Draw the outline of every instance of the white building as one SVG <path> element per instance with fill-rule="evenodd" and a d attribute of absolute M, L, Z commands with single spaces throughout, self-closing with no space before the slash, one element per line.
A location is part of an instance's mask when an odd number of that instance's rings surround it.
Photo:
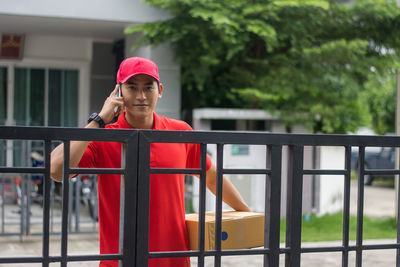
<path fill-rule="evenodd" d="M 166 45 L 155 49 L 147 47 L 132 52 L 131 48 L 137 40 L 137 36 L 124 35 L 123 31 L 127 26 L 167 18 L 168 14 L 164 11 L 148 6 L 141 0 L 124 1 L 120 0 L 55 1 L 47 0 L 30 1 L 28 0 L 14 1 L 0 0 L 0 36 L 13 35 L 24 35 L 21 60 L 0 58 L 0 125 L 83 126 L 91 112 L 99 111 L 106 97 L 115 85 L 115 74 L 119 63 L 123 57 L 137 55 L 152 59 L 159 64 L 160 76 L 168 92 L 159 104 L 157 112 L 173 117 L 180 117 L 180 87 L 179 66 L 173 62 L 172 52 Z"/>
<path fill-rule="evenodd" d="M 2 42 L 0 53 L 0 125 L 49 126 L 84 126 L 91 112 L 99 112 L 105 99 L 114 88 L 117 69 L 124 57 L 133 56 L 141 56 L 154 60 L 158 64 L 161 79 L 166 92 L 156 108 L 158 113 L 176 118 L 180 117 L 180 66 L 174 62 L 172 50 L 166 44 L 157 48 L 143 47 L 135 51 L 130 48 L 137 42 L 138 36 L 124 35 L 124 29 L 128 26 L 168 18 L 167 12 L 150 7 L 140 0 L 111 0 L 62 1 L 40 0 L 35 1 L 23 0 L 16 1 L 0 0 L 0 38 Z M 4 153 L 4 144 L 0 142 L 0 162 L 9 166 L 18 164 L 20 156 L 13 152 L 17 143 L 7 142 L 7 157 Z M 23 40 L 19 49 L 22 55 L 20 58 L 5 58 L 3 55 L 10 43 L 10 35 L 12 42 L 22 35 Z"/>

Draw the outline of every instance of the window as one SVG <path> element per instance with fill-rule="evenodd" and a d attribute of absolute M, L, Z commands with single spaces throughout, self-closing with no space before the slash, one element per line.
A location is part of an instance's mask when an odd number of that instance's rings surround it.
<path fill-rule="evenodd" d="M 232 145 L 232 147 L 231 154 L 234 155 L 249 155 L 249 145 Z"/>
<path fill-rule="evenodd" d="M 0 125 L 5 125 L 5 123 L 7 118 L 6 113 L 7 115 L 7 68 L 5 67 L 0 67 Z"/>
<path fill-rule="evenodd" d="M 16 125 L 37 126 L 44 126 L 45 104 L 45 69 L 39 69 L 15 68 L 14 86 L 14 118 Z"/>
<path fill-rule="evenodd" d="M 3 67 L 0 67 L 0 125 L 5 125 L 5 123 L 7 118 L 6 113 L 7 115 L 7 68 Z M 0 140 L 0 166 L 5 166 L 5 162 L 6 148 L 5 150 L 6 145 L 4 140 Z"/>
<path fill-rule="evenodd" d="M 16 125 L 37 126 L 68 126 L 70 127 L 77 126 L 78 84 L 78 70 L 43 69 L 29 68 L 16 68 L 14 80 L 14 119 Z"/>
<path fill-rule="evenodd" d="M 0 122 L 3 126 L 7 117 L 7 113 L 6 104 L 11 105 L 13 110 L 13 116 L 9 114 L 9 119 L 14 121 L 15 125 L 28 126 L 58 126 L 75 127 L 78 123 L 78 94 L 79 70 L 74 70 L 43 68 L 34 68 L 16 67 L 14 70 L 14 86 L 13 90 L 14 96 L 12 103 L 7 103 L 7 96 L 6 98 L 7 86 L 7 68 L 0 69 Z M 14 140 L 12 146 L 12 157 L 14 166 L 27 166 L 31 159 L 29 155 L 31 151 L 43 151 L 43 143 L 35 141 L 20 141 Z M 0 156 L 0 161 L 4 161 L 1 155 Z"/>
<path fill-rule="evenodd" d="M 65 126 L 72 127 L 77 126 L 77 121 L 78 113 L 77 115 L 78 93 L 78 71 L 72 70 L 55 70 L 53 69 L 49 71 L 49 113 L 48 126 Z"/>

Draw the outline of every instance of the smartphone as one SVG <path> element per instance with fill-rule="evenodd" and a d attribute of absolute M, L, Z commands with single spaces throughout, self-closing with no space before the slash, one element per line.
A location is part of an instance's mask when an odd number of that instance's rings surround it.
<path fill-rule="evenodd" d="M 122 96 L 121 87 L 121 83 L 119 83 L 118 86 L 118 91 L 115 97 L 121 97 Z M 114 109 L 114 113 L 116 113 L 118 111 L 118 107 L 117 105 Z"/>

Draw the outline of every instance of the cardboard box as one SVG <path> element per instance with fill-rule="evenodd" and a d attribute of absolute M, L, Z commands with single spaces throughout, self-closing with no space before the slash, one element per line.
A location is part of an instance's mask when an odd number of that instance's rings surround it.
<path fill-rule="evenodd" d="M 264 246 L 264 222 L 265 218 L 263 213 L 231 211 L 224 211 L 222 214 L 221 249 L 240 249 Z M 215 247 L 215 212 L 207 212 L 205 218 L 205 250 L 213 250 Z M 198 250 L 198 214 L 186 214 L 186 224 L 189 238 L 190 250 Z"/>

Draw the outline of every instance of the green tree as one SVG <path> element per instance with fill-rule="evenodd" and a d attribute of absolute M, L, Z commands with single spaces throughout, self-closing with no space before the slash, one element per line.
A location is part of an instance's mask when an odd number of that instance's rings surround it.
<path fill-rule="evenodd" d="M 142 37 L 138 45 L 145 44 L 157 45 L 168 41 L 172 45 L 182 68 L 183 108 L 188 109 L 199 107 L 242 107 L 263 108 L 280 116 L 289 126 L 298 122 L 304 123 L 314 130 L 329 133 L 343 133 L 356 130 L 359 126 L 369 124 L 371 108 L 365 108 L 367 97 L 360 96 L 365 90 L 365 85 L 377 77 L 382 77 L 391 72 L 397 57 L 396 51 L 399 47 L 400 25 L 400 13 L 394 2 L 382 0 L 361 0 L 350 6 L 327 0 L 181 0 L 146 0 L 150 5 L 169 10 L 171 14 L 171 19 L 129 27 L 125 32 L 129 34 L 141 33 Z"/>
<path fill-rule="evenodd" d="M 371 125 L 374 132 L 378 134 L 383 135 L 387 133 L 395 133 L 396 102 L 396 91 L 397 73 L 395 69 L 392 69 L 392 73 L 389 73 L 384 76 L 371 74 L 376 77 L 370 77 L 365 85 L 365 90 L 361 96 L 364 100 L 371 116 Z"/>

